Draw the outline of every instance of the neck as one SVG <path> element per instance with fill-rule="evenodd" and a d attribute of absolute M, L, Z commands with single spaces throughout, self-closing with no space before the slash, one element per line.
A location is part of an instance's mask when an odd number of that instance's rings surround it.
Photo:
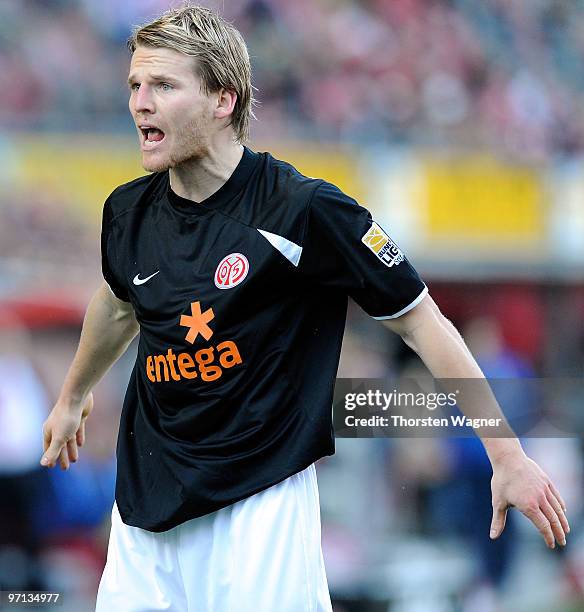
<path fill-rule="evenodd" d="M 223 184 L 227 182 L 237 166 L 243 155 L 243 146 L 233 141 L 224 147 L 207 149 L 204 157 L 187 161 L 169 170 L 171 188 L 177 195 L 195 202 L 201 202 L 220 189 Z"/>

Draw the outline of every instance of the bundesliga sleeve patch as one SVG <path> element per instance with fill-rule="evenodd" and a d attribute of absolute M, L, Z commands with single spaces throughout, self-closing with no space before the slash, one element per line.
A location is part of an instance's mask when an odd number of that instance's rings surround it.
<path fill-rule="evenodd" d="M 404 260 L 404 256 L 398 247 L 386 233 L 381 228 L 377 223 L 373 222 L 371 227 L 362 238 L 362 242 L 388 267 L 400 264 Z"/>

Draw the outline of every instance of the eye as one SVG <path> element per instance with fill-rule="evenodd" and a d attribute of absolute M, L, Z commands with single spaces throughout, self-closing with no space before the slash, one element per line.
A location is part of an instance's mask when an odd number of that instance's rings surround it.
<path fill-rule="evenodd" d="M 130 86 L 130 90 L 133 91 L 137 91 L 139 88 L 140 84 L 138 83 L 132 83 Z"/>
<path fill-rule="evenodd" d="M 168 83 L 162 82 L 164 83 L 160 83 L 159 87 L 164 91 L 169 91 L 173 89 L 172 85 L 171 85 Z"/>

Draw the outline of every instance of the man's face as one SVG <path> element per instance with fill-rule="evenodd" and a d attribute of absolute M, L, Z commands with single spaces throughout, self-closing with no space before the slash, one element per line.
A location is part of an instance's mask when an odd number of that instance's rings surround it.
<path fill-rule="evenodd" d="M 128 81 L 130 88 L 129 108 L 138 130 L 142 154 L 142 166 L 148 171 L 157 172 L 176 167 L 186 161 L 200 159 L 206 154 L 213 124 L 213 109 L 212 96 L 205 95 L 201 90 L 201 80 L 195 73 L 195 67 L 193 58 L 170 49 L 138 46 L 132 56 Z"/>

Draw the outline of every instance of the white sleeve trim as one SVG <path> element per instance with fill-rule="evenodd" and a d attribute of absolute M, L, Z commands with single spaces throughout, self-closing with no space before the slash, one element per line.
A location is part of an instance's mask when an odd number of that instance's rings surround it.
<path fill-rule="evenodd" d="M 427 286 L 424 287 L 420 294 L 407 306 L 396 313 L 392 315 L 384 316 L 373 317 L 374 319 L 379 320 L 385 320 L 394 319 L 399 317 L 411 310 L 421 302 L 428 292 Z"/>

